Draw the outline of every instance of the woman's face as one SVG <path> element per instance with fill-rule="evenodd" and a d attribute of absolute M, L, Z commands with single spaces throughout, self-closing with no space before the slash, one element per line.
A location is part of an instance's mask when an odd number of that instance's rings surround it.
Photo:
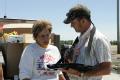
<path fill-rule="evenodd" d="M 44 29 L 39 33 L 38 34 L 38 35 L 35 40 L 36 40 L 36 41 L 40 46 L 41 47 L 46 48 L 48 46 L 51 34 L 48 29 Z"/>

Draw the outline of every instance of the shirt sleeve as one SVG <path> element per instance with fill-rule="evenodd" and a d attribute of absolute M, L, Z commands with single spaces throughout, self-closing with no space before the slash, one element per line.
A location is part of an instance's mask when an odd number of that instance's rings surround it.
<path fill-rule="evenodd" d="M 55 62 L 57 62 L 61 59 L 61 55 L 58 48 L 56 46 L 54 51 L 57 53 L 55 53 L 57 57 L 57 61 Z M 59 75 L 63 74 L 61 70 L 57 70 L 58 75 Z"/>
<path fill-rule="evenodd" d="M 56 58 L 56 62 L 55 60 L 56 64 L 61 58 L 61 55 L 58 48 L 55 46 L 53 50 L 54 54 L 55 52 L 54 57 Z"/>
<path fill-rule="evenodd" d="M 29 53 L 31 52 L 29 48 L 27 47 L 26 47 L 23 52 L 21 58 L 19 65 L 19 76 L 20 80 L 21 80 L 25 78 L 31 78 L 32 74 L 33 60 L 33 58 L 31 54 Z"/>
<path fill-rule="evenodd" d="M 99 63 L 106 62 L 111 62 L 111 46 L 108 40 L 107 40 L 103 38 L 104 39 L 100 39 L 96 40 L 96 44 L 95 49 L 97 60 Z"/>

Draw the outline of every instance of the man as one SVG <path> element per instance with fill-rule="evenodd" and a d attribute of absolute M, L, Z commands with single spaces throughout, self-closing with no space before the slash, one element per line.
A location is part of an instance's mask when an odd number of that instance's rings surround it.
<path fill-rule="evenodd" d="M 77 76 L 82 80 L 102 80 L 102 76 L 110 74 L 111 70 L 111 57 L 110 44 L 106 37 L 103 34 L 96 30 L 95 26 L 94 25 L 91 20 L 91 16 L 90 11 L 87 7 L 80 4 L 79 4 L 68 10 L 70 11 L 66 14 L 67 18 L 64 21 L 65 24 L 69 24 L 70 23 L 72 28 L 74 28 L 76 32 L 77 32 L 81 33 L 79 37 L 78 36 L 79 41 L 76 45 L 74 49 L 74 56 L 72 61 L 71 62 L 87 65 L 92 66 L 96 66 L 96 69 L 88 71 L 84 73 L 70 68 L 70 69 L 67 70 L 63 69 L 63 71 Z"/>

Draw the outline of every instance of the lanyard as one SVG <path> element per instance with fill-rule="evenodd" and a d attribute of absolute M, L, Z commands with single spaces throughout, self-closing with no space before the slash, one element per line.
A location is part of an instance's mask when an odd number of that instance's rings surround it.
<path fill-rule="evenodd" d="M 93 39 L 96 29 L 93 25 L 92 31 L 91 29 L 90 33 L 89 42 L 88 41 L 87 53 L 91 54 L 90 53 L 92 44 Z M 86 41 L 81 44 L 79 43 L 77 44 L 78 48 L 76 49 L 78 49 L 78 53 L 75 53 L 73 60 L 73 62 L 77 62 L 76 61 L 80 53 L 79 52 L 81 48 L 85 43 L 87 41 L 87 37 L 85 40 Z"/>

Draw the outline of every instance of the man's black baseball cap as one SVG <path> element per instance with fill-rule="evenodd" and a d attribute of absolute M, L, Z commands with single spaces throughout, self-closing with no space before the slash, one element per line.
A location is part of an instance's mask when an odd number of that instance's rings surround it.
<path fill-rule="evenodd" d="M 77 5 L 70 9 L 68 13 L 66 15 L 67 17 L 64 21 L 65 24 L 69 24 L 70 22 L 76 18 L 83 18 L 83 17 L 89 20 L 91 20 L 90 18 L 90 16 L 91 18 L 90 11 L 87 7 L 80 4 L 77 4 Z"/>

